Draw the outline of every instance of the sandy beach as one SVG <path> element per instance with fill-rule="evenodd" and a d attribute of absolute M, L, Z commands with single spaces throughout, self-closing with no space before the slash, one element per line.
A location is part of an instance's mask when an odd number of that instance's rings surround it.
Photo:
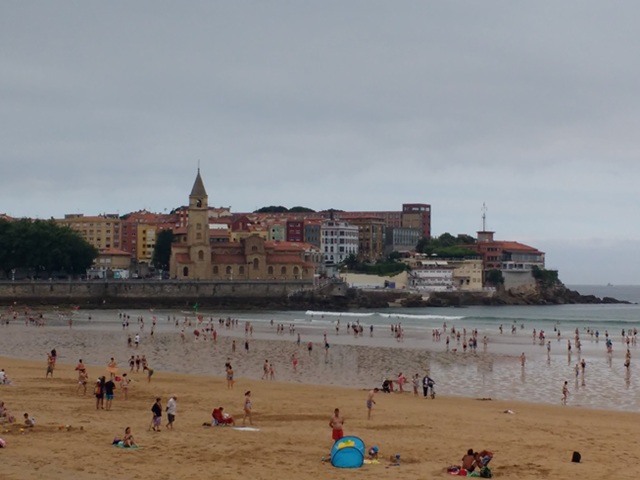
<path fill-rule="evenodd" d="M 135 374 L 127 402 L 117 390 L 112 411 L 97 410 L 90 388 L 86 396 L 75 394 L 77 383 L 73 363 L 57 363 L 53 378 L 45 379 L 44 363 L 0 357 L 0 364 L 9 374 L 15 385 L 0 387 L 0 397 L 18 419 L 26 412 L 36 418 L 36 427 L 22 434 L 16 424 L 1 432 L 8 446 L 0 451 L 2 478 L 8 480 L 88 478 L 213 478 L 312 478 L 448 478 L 446 466 L 457 463 L 468 448 L 492 450 L 495 454 L 491 465 L 496 478 L 532 479 L 547 478 L 635 478 L 640 471 L 637 425 L 639 414 L 590 410 L 581 408 L 437 396 L 435 400 L 414 397 L 411 393 L 377 394 L 371 421 L 366 419 L 366 389 L 307 385 L 237 378 L 234 389 L 229 391 L 223 378 L 156 371 L 149 384 L 141 373 Z M 328 423 L 334 408 L 339 406 L 345 418 L 345 433 L 360 436 L 367 446 L 378 445 L 383 462 L 356 470 L 340 470 L 323 461 L 333 444 Z M 220 406 L 241 421 L 245 390 L 252 390 L 254 425 L 260 431 L 243 431 L 225 427 L 203 427 L 214 407 Z M 177 395 L 178 412 L 174 431 L 148 432 L 154 398 L 160 395 L 164 407 L 170 395 Z M 120 437 L 129 425 L 142 449 L 128 450 L 111 447 L 113 437 Z M 106 372 L 104 367 L 88 366 L 90 380 Z M 388 466 L 388 456 L 400 454 L 400 466 Z M 582 453 L 582 464 L 570 463 L 573 450 Z"/>

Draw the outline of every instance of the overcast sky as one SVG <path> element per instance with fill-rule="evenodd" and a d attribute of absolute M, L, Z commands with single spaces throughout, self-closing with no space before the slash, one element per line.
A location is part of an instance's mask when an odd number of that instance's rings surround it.
<path fill-rule="evenodd" d="M 56 219 L 67 213 L 124 213 L 143 208 L 160 212 L 186 203 L 199 161 L 211 204 L 248 212 L 265 205 L 306 206 L 314 209 L 399 210 L 403 201 L 432 204 L 432 233 L 473 233 L 480 228 L 483 201 L 488 206 L 487 225 L 499 239 L 521 241 L 547 252 L 547 267 L 558 268 L 564 283 L 639 283 L 640 78 L 640 4 L 636 1 L 414 1 L 273 1 L 150 1 L 25 1 L 0 3 L 0 214 Z"/>

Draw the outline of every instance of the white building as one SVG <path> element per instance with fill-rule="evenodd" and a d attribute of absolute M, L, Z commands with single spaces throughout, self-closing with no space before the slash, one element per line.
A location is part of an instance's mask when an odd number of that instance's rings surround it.
<path fill-rule="evenodd" d="M 408 287 L 412 289 L 427 291 L 447 291 L 454 290 L 454 280 L 453 276 L 454 268 L 446 262 L 440 261 L 422 261 L 412 269 L 409 275 Z"/>
<path fill-rule="evenodd" d="M 359 229 L 358 226 L 344 222 L 332 220 L 327 220 L 322 223 L 320 231 L 321 242 L 320 249 L 324 257 L 325 266 L 330 267 L 336 266 L 345 260 L 351 254 L 358 256 Z"/>

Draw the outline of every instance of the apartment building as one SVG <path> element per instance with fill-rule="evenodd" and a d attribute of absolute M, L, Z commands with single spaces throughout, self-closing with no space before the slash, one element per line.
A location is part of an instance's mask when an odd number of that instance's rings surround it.
<path fill-rule="evenodd" d="M 122 222 L 117 214 L 106 214 L 95 216 L 86 216 L 83 214 L 66 214 L 63 219 L 55 219 L 56 223 L 70 228 L 80 233 L 85 240 L 99 250 L 112 248 L 116 249 L 120 249 L 121 245 L 121 234 Z"/>

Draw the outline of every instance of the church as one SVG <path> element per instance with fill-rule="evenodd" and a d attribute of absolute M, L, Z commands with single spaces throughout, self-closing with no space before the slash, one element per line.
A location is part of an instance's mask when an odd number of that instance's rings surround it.
<path fill-rule="evenodd" d="M 318 267 L 323 260 L 318 248 L 312 245 L 298 242 L 269 241 L 257 235 L 242 239 L 236 242 L 210 242 L 208 196 L 199 169 L 189 197 L 187 229 L 174 231 L 174 242 L 172 246 L 170 262 L 170 277 L 179 280 L 270 281 L 276 280 L 301 281 L 313 281 Z"/>

